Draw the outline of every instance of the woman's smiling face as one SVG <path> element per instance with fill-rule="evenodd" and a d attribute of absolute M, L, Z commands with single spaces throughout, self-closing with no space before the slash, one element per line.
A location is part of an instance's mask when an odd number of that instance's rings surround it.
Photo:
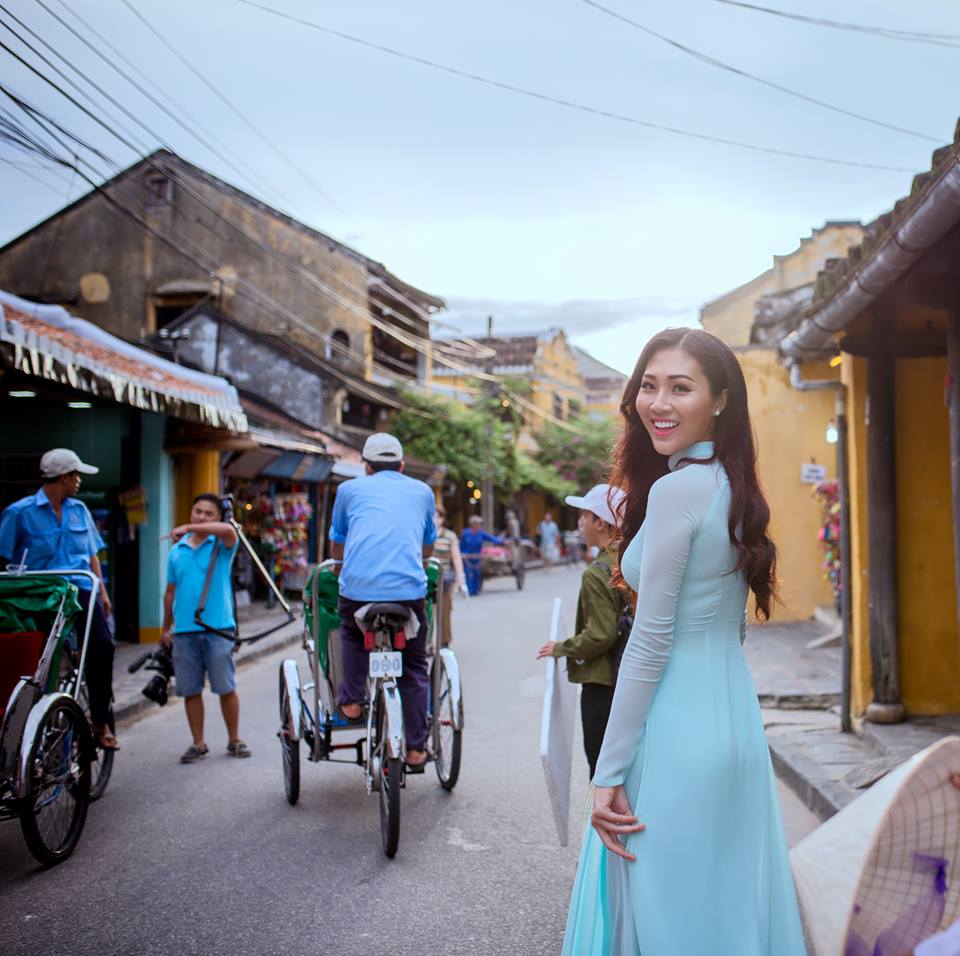
<path fill-rule="evenodd" d="M 715 412 L 722 412 L 726 402 L 726 393 L 713 397 L 709 382 L 697 361 L 680 348 L 664 348 L 651 357 L 643 375 L 635 406 L 638 414 L 650 436 L 656 451 L 661 455 L 669 456 L 699 441 L 708 440 L 712 437 Z"/>

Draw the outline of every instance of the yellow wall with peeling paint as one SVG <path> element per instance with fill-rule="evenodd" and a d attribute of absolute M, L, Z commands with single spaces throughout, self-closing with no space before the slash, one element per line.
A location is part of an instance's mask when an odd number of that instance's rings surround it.
<path fill-rule="evenodd" d="M 753 348 L 737 352 L 747 383 L 749 405 L 758 447 L 758 468 L 761 483 L 771 509 L 771 532 L 778 548 L 778 569 L 783 605 L 775 609 L 774 620 L 779 621 L 807 620 L 818 605 L 833 605 L 832 589 L 822 572 L 823 550 L 818 536 L 821 525 L 820 510 L 812 495 L 813 486 L 801 482 L 801 466 L 807 463 L 825 465 L 829 479 L 836 477 L 836 446 L 826 442 L 826 430 L 834 415 L 835 394 L 832 390 L 800 392 L 790 385 L 788 370 L 780 364 L 775 350 Z M 836 373 L 823 362 L 804 366 L 804 378 L 836 378 Z"/>

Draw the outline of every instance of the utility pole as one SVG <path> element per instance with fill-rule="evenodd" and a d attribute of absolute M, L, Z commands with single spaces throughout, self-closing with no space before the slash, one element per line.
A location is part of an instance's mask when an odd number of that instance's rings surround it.
<path fill-rule="evenodd" d="M 493 435 L 493 409 L 488 407 L 485 429 L 485 462 L 484 473 L 481 483 L 482 489 L 481 512 L 486 530 L 493 534 L 495 513 L 494 508 L 493 453 L 492 443 Z M 499 390 L 496 382 L 487 378 L 484 383 L 484 393 L 488 400 L 488 405 L 492 404 L 492 398 L 496 396 Z M 494 365 L 494 356 L 490 355 L 484 361 L 484 367 L 487 374 L 492 376 Z M 487 339 L 491 338 L 493 331 L 493 316 L 487 316 Z"/>

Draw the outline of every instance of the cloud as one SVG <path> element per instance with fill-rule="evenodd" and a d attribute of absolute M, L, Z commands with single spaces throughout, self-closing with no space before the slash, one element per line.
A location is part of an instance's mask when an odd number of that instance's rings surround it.
<path fill-rule="evenodd" d="M 680 317 L 687 319 L 696 312 L 703 298 L 689 299 L 665 296 L 651 296 L 620 299 L 577 299 L 560 302 L 452 297 L 447 300 L 448 307 L 439 317 L 437 335 L 444 336 L 459 334 L 485 335 L 488 316 L 492 316 L 494 334 L 515 334 L 540 332 L 549 328 L 563 328 L 571 338 L 642 321 L 646 325 L 659 320 L 661 327 L 676 323 Z"/>

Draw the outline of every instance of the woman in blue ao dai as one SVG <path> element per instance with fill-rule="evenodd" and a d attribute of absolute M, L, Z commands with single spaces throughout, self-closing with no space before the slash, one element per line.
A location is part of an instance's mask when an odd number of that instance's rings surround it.
<path fill-rule="evenodd" d="M 722 341 L 702 330 L 668 329 L 652 339 L 640 357 L 620 404 L 626 427 L 618 452 L 618 481 L 628 491 L 623 516 L 622 576 L 639 595 L 635 623 L 621 663 L 611 714 L 597 766 L 591 826 L 587 828 L 571 900 L 563 951 L 566 956 L 806 956 L 775 783 L 756 693 L 742 652 L 749 590 L 755 594 L 758 618 L 767 619 L 775 594 L 775 547 L 767 535 L 769 510 L 759 486 L 744 378 L 735 356 Z"/>

